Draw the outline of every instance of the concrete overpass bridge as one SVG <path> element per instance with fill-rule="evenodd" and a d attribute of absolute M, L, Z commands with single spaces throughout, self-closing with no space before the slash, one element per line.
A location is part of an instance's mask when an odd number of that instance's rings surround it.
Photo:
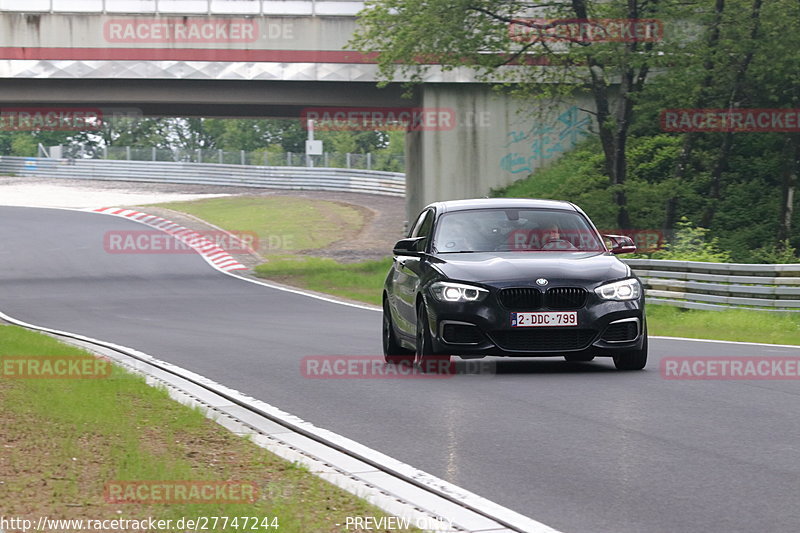
<path fill-rule="evenodd" d="M 376 65 L 370 56 L 347 48 L 362 2 L 325 0 L 0 0 L 0 107 L 32 107 L 83 106 L 97 108 L 135 108 L 150 116 L 268 117 L 300 117 L 305 108 L 414 108 L 449 110 L 454 120 L 450 126 L 408 132 L 406 141 L 408 217 L 412 217 L 423 204 L 436 200 L 482 196 L 525 175 L 566 151 L 584 135 L 592 119 L 576 105 L 554 110 L 550 118 L 535 120 L 515 100 L 497 94 L 464 69 L 449 72 L 433 67 L 410 99 L 401 97 L 400 79 L 379 90 L 376 85 Z"/>

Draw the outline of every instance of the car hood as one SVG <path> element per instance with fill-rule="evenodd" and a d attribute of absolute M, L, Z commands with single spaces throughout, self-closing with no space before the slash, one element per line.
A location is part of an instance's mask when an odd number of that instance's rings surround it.
<path fill-rule="evenodd" d="M 534 252 L 499 252 L 438 254 L 431 263 L 449 279 L 485 283 L 532 282 L 539 278 L 546 278 L 552 282 L 562 282 L 588 284 L 623 278 L 630 275 L 630 268 L 612 255 L 607 253 L 589 252 L 538 251 Z"/>

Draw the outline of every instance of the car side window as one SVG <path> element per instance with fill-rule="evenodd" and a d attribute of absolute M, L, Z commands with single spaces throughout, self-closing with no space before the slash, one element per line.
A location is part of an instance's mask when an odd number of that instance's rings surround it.
<path fill-rule="evenodd" d="M 422 218 L 415 227 L 411 237 L 425 237 L 418 245 L 416 249 L 423 250 L 426 248 L 432 232 L 434 215 L 432 210 L 428 210 L 424 214 Z"/>

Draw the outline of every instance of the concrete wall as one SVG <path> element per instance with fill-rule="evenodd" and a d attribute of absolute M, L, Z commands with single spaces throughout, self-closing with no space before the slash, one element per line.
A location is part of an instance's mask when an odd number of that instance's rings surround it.
<path fill-rule="evenodd" d="M 505 186 L 552 162 L 586 136 L 592 127 L 592 115 L 581 109 L 590 109 L 587 98 L 575 98 L 574 102 L 555 107 L 552 103 L 521 101 L 492 90 L 489 86 L 478 84 L 430 84 L 422 87 L 419 104 L 425 109 L 453 109 L 456 117 L 455 128 L 408 132 L 406 145 L 407 165 L 407 215 L 411 221 L 426 204 L 436 201 L 488 196 L 491 189 Z"/>
<path fill-rule="evenodd" d="M 3 12 L 0 16 L 0 47 L 58 47 L 104 49 L 124 49 L 133 47 L 143 49 L 169 49 L 284 50 L 342 51 L 356 27 L 356 17 L 262 16 L 191 15 L 187 16 L 142 14 L 138 15 L 90 13 L 82 14 L 45 13 L 39 14 Z M 168 39 L 165 25 L 188 25 L 204 24 L 194 33 L 186 33 L 182 39 Z"/>

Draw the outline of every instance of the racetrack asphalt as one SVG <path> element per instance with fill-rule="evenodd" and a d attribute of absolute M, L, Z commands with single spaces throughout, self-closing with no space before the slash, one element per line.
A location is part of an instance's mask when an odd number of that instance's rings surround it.
<path fill-rule="evenodd" d="M 304 356 L 380 355 L 380 313 L 257 285 L 217 272 L 199 256 L 186 254 L 108 254 L 102 246 L 105 231 L 141 230 L 145 226 L 116 217 L 75 211 L 0 206 L 0 311 L 22 321 L 85 335 L 135 348 L 241 391 L 463 487 L 567 533 L 794 532 L 800 530 L 800 390 L 798 381 L 694 381 L 662 379 L 658 362 L 667 356 L 799 356 L 798 349 L 758 345 L 651 339 L 651 359 L 644 372 L 617 372 L 607 358 L 584 364 L 554 359 L 498 360 L 492 372 L 438 379 L 312 379 L 302 376 L 301 363 Z"/>

